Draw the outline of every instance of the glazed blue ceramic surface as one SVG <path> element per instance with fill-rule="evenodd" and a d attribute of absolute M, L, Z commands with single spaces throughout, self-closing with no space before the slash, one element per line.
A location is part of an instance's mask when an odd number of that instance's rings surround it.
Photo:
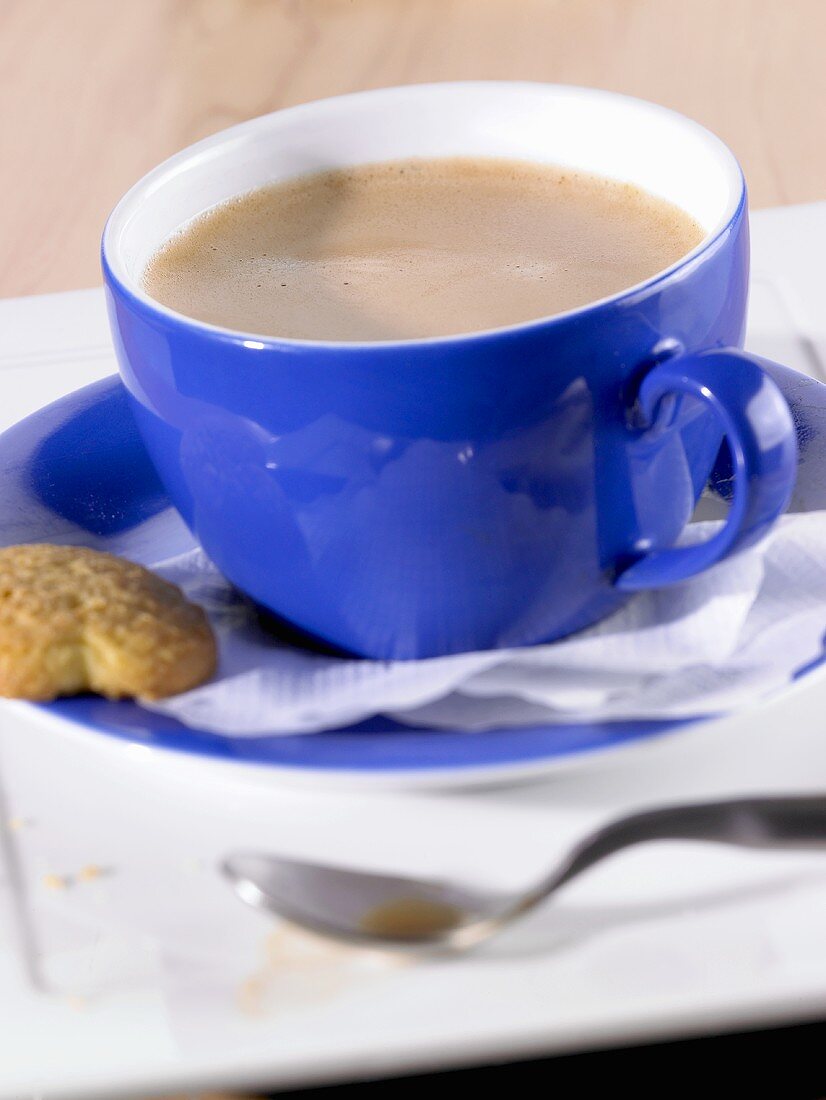
<path fill-rule="evenodd" d="M 754 541 L 785 506 L 792 486 L 794 445 L 788 413 L 760 371 L 726 353 L 703 361 L 684 353 L 668 361 L 670 408 L 652 402 L 650 427 L 631 423 L 640 372 L 667 342 L 690 352 L 742 343 L 748 263 L 745 203 L 725 232 L 694 262 L 636 295 L 540 324 L 460 340 L 357 347 L 266 343 L 263 348 L 158 314 L 109 278 L 113 329 L 124 378 L 141 435 L 172 501 L 216 565 L 241 589 L 287 620 L 340 648 L 371 657 L 404 658 L 546 641 L 586 625 L 616 608 L 629 587 L 680 580 L 697 569 L 688 550 L 668 551 L 684 528 L 720 449 L 724 420 L 676 375 L 707 385 L 727 411 L 764 399 L 772 416 L 769 446 L 755 433 L 742 473 L 746 479 L 765 478 L 771 492 L 756 498 L 752 513 L 727 529 L 728 549 Z M 722 554 L 715 545 L 703 566 Z"/>
<path fill-rule="evenodd" d="M 164 489 L 196 538 L 227 578 L 265 607 L 311 636 L 347 652 L 377 658 L 402 659 L 549 641 L 592 623 L 612 611 L 635 589 L 677 582 L 758 539 L 789 502 L 796 466 L 795 436 L 788 407 L 760 361 L 737 352 L 744 334 L 748 275 L 746 192 L 739 174 L 726 197 L 728 216 L 685 261 L 637 288 L 575 312 L 510 328 L 446 339 L 353 344 L 289 341 L 231 332 L 187 319 L 155 304 L 125 272 L 140 206 L 165 187 L 177 203 L 190 171 L 196 208 L 202 158 L 239 158 L 246 142 L 267 140 L 272 121 L 230 132 L 225 142 L 183 155 L 143 193 L 127 198 L 104 239 L 103 262 L 115 346 L 135 422 Z M 732 505 L 726 529 L 704 547 L 673 549 L 718 456 L 725 434 L 732 473 Z M 270 134 L 274 158 L 283 150 Z"/>
<path fill-rule="evenodd" d="M 193 539 L 169 500 L 136 429 L 125 390 L 118 379 L 112 378 L 85 388 L 41 410 L 0 435 L 0 544 L 45 541 L 84 545 L 123 555 L 150 566 L 193 548 Z M 563 724 L 476 732 L 415 729 L 379 716 L 347 728 L 309 735 L 236 738 L 190 728 L 132 702 L 113 702 L 94 696 L 81 696 L 46 705 L 45 711 L 83 727 L 135 743 L 191 754 L 302 771 L 413 775 L 417 773 L 488 776 L 527 765 L 558 762 L 587 753 L 625 745 L 679 728 L 683 723 L 660 721 Z M 804 511 L 826 507 L 823 453 L 826 436 L 826 386 L 787 370 L 772 368 L 794 412 L 801 452 L 800 472 L 791 508 Z M 726 493 L 730 473 L 722 463 L 713 478 Z"/>

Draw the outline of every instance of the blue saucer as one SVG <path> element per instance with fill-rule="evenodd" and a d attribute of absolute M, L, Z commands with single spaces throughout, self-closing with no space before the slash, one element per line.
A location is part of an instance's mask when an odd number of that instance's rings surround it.
<path fill-rule="evenodd" d="M 193 538 L 171 506 L 147 456 L 132 419 L 120 381 L 113 377 L 82 389 L 42 409 L 0 435 L 0 544 L 46 541 L 84 545 L 113 552 L 149 564 L 192 548 Z M 92 695 L 60 700 L 42 709 L 67 721 L 116 738 L 188 754 L 306 772 L 371 773 L 377 776 L 492 779 L 551 767 L 581 755 L 646 739 L 685 726 L 687 722 L 641 721 L 547 725 L 477 732 L 418 729 L 379 717 L 326 733 L 235 738 L 196 730 L 130 702 L 112 702 Z M 796 502 L 798 510 L 821 507 L 826 501 L 821 464 L 808 461 L 810 444 L 820 435 L 820 422 L 826 423 L 826 387 L 801 377 L 807 423 L 798 418 L 803 458 Z M 813 392 L 818 406 L 812 411 Z"/>

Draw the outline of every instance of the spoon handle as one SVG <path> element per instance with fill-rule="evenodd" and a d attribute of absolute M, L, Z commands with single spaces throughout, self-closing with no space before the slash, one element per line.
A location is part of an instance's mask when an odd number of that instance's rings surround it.
<path fill-rule="evenodd" d="M 659 840 L 685 840 L 706 841 L 763 849 L 808 848 L 826 847 L 826 795 L 813 795 L 758 797 L 697 804 L 671 806 L 637 813 L 607 824 L 575 847 L 560 867 L 531 893 L 533 899 L 546 896 L 596 863 L 629 846 Z"/>

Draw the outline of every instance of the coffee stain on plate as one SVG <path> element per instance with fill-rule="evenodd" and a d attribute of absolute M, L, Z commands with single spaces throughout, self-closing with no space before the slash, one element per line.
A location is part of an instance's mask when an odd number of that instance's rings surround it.
<path fill-rule="evenodd" d="M 406 964 L 407 960 L 384 952 L 342 944 L 284 922 L 268 935 L 264 943 L 262 962 L 253 972 L 240 982 L 236 990 L 236 1005 L 243 1016 L 264 1017 L 297 1009 L 314 1008 L 334 1000 L 347 990 L 374 980 L 385 972 Z"/>

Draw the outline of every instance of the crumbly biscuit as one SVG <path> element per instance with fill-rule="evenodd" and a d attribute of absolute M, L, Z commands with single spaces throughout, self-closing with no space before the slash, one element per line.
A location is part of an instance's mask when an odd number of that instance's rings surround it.
<path fill-rule="evenodd" d="M 179 589 L 142 567 L 113 555 L 84 548 L 33 543 L 0 549 L 0 696 L 42 701 L 90 690 L 111 698 L 132 697 L 154 700 L 198 686 L 214 673 L 217 658 L 215 640 L 203 609 L 187 601 Z"/>

